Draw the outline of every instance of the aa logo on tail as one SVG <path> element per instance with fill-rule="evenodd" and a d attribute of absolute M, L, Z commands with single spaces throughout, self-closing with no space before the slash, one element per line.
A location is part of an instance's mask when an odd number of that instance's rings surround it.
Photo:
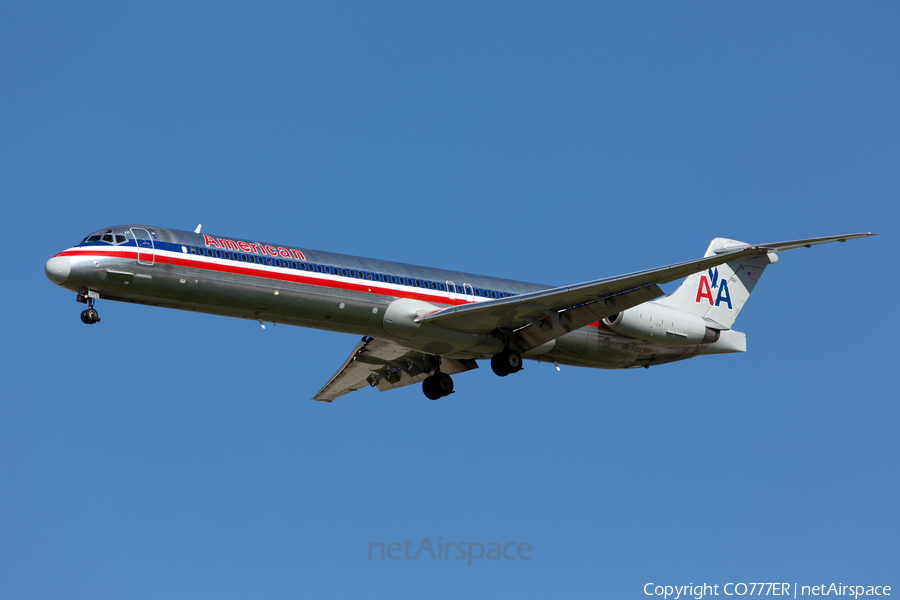
<path fill-rule="evenodd" d="M 733 309 L 729 291 L 726 280 L 719 281 L 719 276 L 717 267 L 714 269 L 709 269 L 707 274 L 701 274 L 696 298 L 694 302 L 699 303 L 705 298 L 710 306 L 714 305 L 717 307 L 723 302 L 727 305 L 728 309 Z M 714 289 L 719 289 L 714 302 L 712 291 Z"/>

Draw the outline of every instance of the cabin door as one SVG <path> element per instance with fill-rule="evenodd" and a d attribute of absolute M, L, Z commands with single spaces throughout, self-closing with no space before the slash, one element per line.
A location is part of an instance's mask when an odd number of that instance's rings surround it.
<path fill-rule="evenodd" d="M 136 241 L 138 257 L 138 264 L 153 265 L 155 257 L 155 249 L 152 237 L 148 230 L 143 228 L 132 228 L 131 231 Z"/>

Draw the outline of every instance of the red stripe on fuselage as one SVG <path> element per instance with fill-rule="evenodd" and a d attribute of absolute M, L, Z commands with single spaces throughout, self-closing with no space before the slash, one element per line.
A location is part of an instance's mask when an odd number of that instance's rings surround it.
<path fill-rule="evenodd" d="M 433 296 L 405 290 L 396 290 L 380 286 L 378 282 L 368 280 L 364 283 L 352 283 L 292 273 L 273 272 L 266 269 L 258 269 L 213 263 L 194 258 L 184 259 L 164 255 L 157 252 L 154 255 L 154 262 L 218 272 L 257 277 L 278 281 L 300 283 L 320 287 L 346 290 L 379 295 L 415 299 L 438 304 L 457 305 L 472 303 L 464 299 L 437 298 Z M 55 256 L 102 257 L 124 258 L 138 260 L 137 251 L 93 251 L 89 252 L 65 251 Z M 141 255 L 150 258 L 150 252 L 145 252 Z"/>
<path fill-rule="evenodd" d="M 218 264 L 205 261 L 198 258 L 178 258 L 156 253 L 154 255 L 154 262 L 218 272 L 264 278 L 269 280 L 299 283 L 326 288 L 348 290 L 385 296 L 405 298 L 446 305 L 462 305 L 476 302 L 458 298 L 452 299 L 445 297 L 437 298 L 433 296 L 405 290 L 396 290 L 382 287 L 376 282 L 368 282 L 363 284 L 351 283 L 316 277 L 311 277 L 299 274 L 275 272 L 264 269 Z M 55 256 L 74 256 L 90 258 L 94 256 L 132 259 L 138 260 L 138 251 L 102 251 L 80 252 L 66 250 Z M 590 327 L 607 328 L 605 324 L 600 321 L 587 325 Z"/>

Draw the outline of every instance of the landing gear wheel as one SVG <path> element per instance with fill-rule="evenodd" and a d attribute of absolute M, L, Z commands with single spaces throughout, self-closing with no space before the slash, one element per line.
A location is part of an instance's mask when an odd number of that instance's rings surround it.
<path fill-rule="evenodd" d="M 503 377 L 511 373 L 516 373 L 522 369 L 522 358 L 520 353 L 512 349 L 506 349 L 494 355 L 491 359 L 491 368 L 496 375 Z"/>
<path fill-rule="evenodd" d="M 434 380 L 434 386 L 442 396 L 446 396 L 452 393 L 454 385 L 451 377 L 444 373 L 437 373 L 432 376 Z"/>
<path fill-rule="evenodd" d="M 435 384 L 435 380 L 434 376 L 430 376 L 423 381 L 423 386 L 422 386 L 424 395 L 429 399 L 434 401 L 441 397 L 441 393 L 437 388 Z"/>
<path fill-rule="evenodd" d="M 435 400 L 448 395 L 453 392 L 453 381 L 451 377 L 444 373 L 437 373 L 423 380 L 423 392 L 428 399 Z"/>
<path fill-rule="evenodd" d="M 504 363 L 503 357 L 503 352 L 500 352 L 493 355 L 490 362 L 492 371 L 498 376 L 503 377 L 507 376 L 510 372 L 506 367 Z"/>
<path fill-rule="evenodd" d="M 93 324 L 99 322 L 100 318 L 98 313 L 94 308 L 94 298 L 90 294 L 86 297 L 85 295 L 79 294 L 75 297 L 80 302 L 87 303 L 88 308 L 81 313 L 81 319 L 84 324 Z"/>

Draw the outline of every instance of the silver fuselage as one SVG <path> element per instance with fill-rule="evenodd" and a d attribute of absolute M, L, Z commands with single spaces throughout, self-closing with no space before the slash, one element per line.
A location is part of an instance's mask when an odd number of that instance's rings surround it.
<path fill-rule="evenodd" d="M 58 285 L 81 294 L 96 293 L 100 298 L 380 338 L 421 352 L 457 358 L 487 359 L 503 347 L 500 337 L 492 334 L 464 334 L 433 327 L 410 327 L 399 315 L 419 306 L 441 308 L 550 289 L 550 286 L 285 246 L 142 225 L 126 225 L 105 229 L 51 258 L 46 267 L 48 276 Z M 570 365 L 600 368 L 630 368 L 683 360 L 704 352 L 709 346 L 671 346 L 618 335 L 600 323 L 574 331 L 526 353 L 524 358 Z"/>

